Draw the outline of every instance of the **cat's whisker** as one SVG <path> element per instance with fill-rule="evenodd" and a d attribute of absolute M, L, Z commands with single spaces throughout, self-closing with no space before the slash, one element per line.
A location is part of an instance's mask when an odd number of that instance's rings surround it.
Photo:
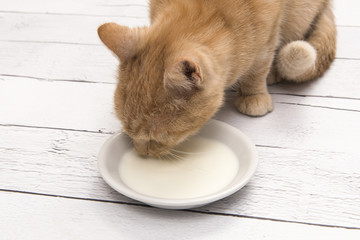
<path fill-rule="evenodd" d="M 169 161 L 180 161 L 185 160 L 176 155 L 172 154 L 168 154 L 168 157 Z"/>
<path fill-rule="evenodd" d="M 206 154 L 211 152 L 187 152 L 174 149 L 171 149 L 171 151 L 175 153 L 186 154 L 190 155 L 201 154 Z"/>
<path fill-rule="evenodd" d="M 167 155 L 167 156 L 172 158 L 179 159 L 179 156 L 171 152 L 170 151 Z"/>
<path fill-rule="evenodd" d="M 171 160 L 171 156 L 168 152 L 168 154 L 162 156 L 163 159 L 167 161 L 170 161 Z"/>
<path fill-rule="evenodd" d="M 174 153 L 169 152 L 169 154 L 168 155 L 176 159 L 177 160 L 181 160 L 181 161 L 185 160 L 185 158 L 181 156 Z"/>
<path fill-rule="evenodd" d="M 171 154 L 175 156 L 180 157 L 184 159 L 185 159 L 185 156 L 191 155 L 186 153 L 187 152 L 180 152 L 172 151 Z M 184 156 L 181 156 L 182 155 Z"/>
<path fill-rule="evenodd" d="M 165 160 L 166 161 L 170 161 L 170 156 L 168 154 L 161 157 L 161 158 Z"/>

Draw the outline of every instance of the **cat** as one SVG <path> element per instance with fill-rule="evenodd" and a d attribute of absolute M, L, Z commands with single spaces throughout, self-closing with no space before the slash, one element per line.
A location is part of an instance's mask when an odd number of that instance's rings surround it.
<path fill-rule="evenodd" d="M 168 154 L 171 148 L 197 132 L 219 109 L 223 103 L 225 90 L 237 83 L 239 87 L 235 105 L 239 112 L 252 116 L 262 116 L 273 110 L 273 102 L 267 90 L 267 84 L 277 83 L 282 79 L 295 82 L 309 81 L 318 78 L 327 70 L 335 57 L 336 47 L 336 30 L 332 8 L 332 2 L 328 0 L 232 0 L 150 0 L 150 26 L 146 27 L 131 28 L 107 22 L 98 28 L 98 35 L 103 42 L 120 60 L 119 77 L 114 97 L 116 115 L 121 121 L 125 132 L 130 136 L 138 153 L 145 156 L 160 156 Z"/>

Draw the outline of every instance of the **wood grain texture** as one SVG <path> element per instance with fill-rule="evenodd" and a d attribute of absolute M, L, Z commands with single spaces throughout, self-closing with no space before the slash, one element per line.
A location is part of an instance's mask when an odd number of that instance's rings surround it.
<path fill-rule="evenodd" d="M 57 44 L 39 43 L 1 42 L 0 47 L 0 76 L 24 76 L 46 80 L 77 81 L 84 81 L 106 83 L 116 83 L 117 68 L 118 64 L 117 60 L 104 46 L 76 45 L 62 45 L 61 48 Z M 359 99 L 359 94 L 360 88 L 358 82 L 359 77 L 360 61 L 354 60 L 337 59 L 329 70 L 321 79 L 303 84 L 281 83 L 270 87 L 270 92 L 279 93 L 287 93 L 307 95 L 328 96 Z"/>
<path fill-rule="evenodd" d="M 354 227 L 360 227 L 360 201 L 358 197 L 360 194 L 359 153 L 347 152 L 336 149 L 329 151 L 294 149 L 258 146 L 260 164 L 253 179 L 244 189 L 228 198 L 203 208 L 204 211 L 270 218 L 293 221 Z M 0 149 L 1 153 L 0 166 L 0 189 L 8 189 L 57 195 L 127 202 L 134 202 L 116 192 L 106 185 L 99 175 L 97 168 L 96 156 L 101 145 L 109 135 L 105 134 L 58 130 L 9 127 L 0 127 Z"/>
<path fill-rule="evenodd" d="M 303 149 L 332 151 L 332 150 L 356 152 L 360 136 L 360 127 L 358 123 L 360 118 L 359 107 L 359 101 L 351 99 L 342 99 L 338 101 L 334 98 L 314 98 L 314 102 L 304 97 L 299 97 L 283 95 L 274 95 L 275 109 L 271 114 L 261 118 L 251 118 L 238 113 L 232 105 L 237 94 L 229 92 L 227 98 L 227 102 L 218 114 L 216 118 L 234 125 L 254 140 L 255 144 L 281 147 Z M 85 83 L 53 82 L 14 78 L 5 78 L 8 80 L 0 81 L 0 102 L 5 104 L 0 109 L 0 124 L 34 126 L 92 131 L 115 132 L 120 130 L 120 124 L 114 115 L 112 95 L 113 97 L 114 85 Z M 343 144 L 345 140 L 348 144 Z"/>
<path fill-rule="evenodd" d="M 339 58 L 346 58 L 359 59 L 360 53 L 360 48 L 359 44 L 355 43 L 358 41 L 356 40 L 360 38 L 360 28 L 356 27 L 348 26 L 338 26 L 337 29 L 337 48 L 336 57 Z"/>
<path fill-rule="evenodd" d="M 359 60 L 350 60 L 336 59 L 330 68 L 324 75 L 324 76 L 316 80 L 310 82 L 299 84 L 295 84 L 286 82 L 282 82 L 269 87 L 269 91 L 272 93 L 277 93 L 298 95 L 311 96 L 325 97 L 346 98 L 352 98 L 358 100 L 360 99 L 360 94 L 359 96 L 360 88 L 359 82 L 360 76 L 359 66 L 360 62 Z"/>
<path fill-rule="evenodd" d="M 315 97 L 309 96 L 297 96 L 287 95 L 286 93 L 282 94 L 277 94 L 273 93 L 272 96 L 274 102 L 278 104 L 298 105 L 299 106 L 319 108 L 324 108 L 341 111 L 347 111 L 360 112 L 360 102 L 359 100 L 343 98 L 323 97 L 313 96 Z"/>
<path fill-rule="evenodd" d="M 4 19 L 0 23 L 0 40 L 5 41 L 49 42 L 54 43 L 83 44 L 93 44 L 102 45 L 102 44 L 97 35 L 97 28 L 102 24 L 106 22 L 116 22 L 119 24 L 126 25 L 131 27 L 149 25 L 149 20 L 145 18 L 135 19 L 124 16 L 125 17 L 109 17 L 87 16 L 61 15 L 46 14 L 46 15 L 37 14 L 7 13 L 2 13 L 0 10 L 0 19 Z"/>
<path fill-rule="evenodd" d="M 358 16 L 358 14 L 360 10 L 360 2 L 357 0 L 334 0 L 333 2 L 335 17 L 336 15 L 336 22 L 338 25 L 355 26 L 360 26 L 360 20 Z"/>
<path fill-rule="evenodd" d="M 15 0 L 1 5 L 0 12 L 34 14 L 42 15 L 40 14 L 65 15 L 90 16 L 105 16 L 109 17 L 114 16 L 127 16 L 135 19 L 139 18 L 148 19 L 148 0 L 110 0 L 106 1 L 96 0 L 78 0 L 74 1 L 70 0 L 64 0 L 60 2 L 54 1 L 35 0 L 30 2 L 22 0 Z"/>
<path fill-rule="evenodd" d="M 279 240 L 286 239 L 320 239 L 324 237 L 328 239 L 341 239 L 354 240 L 360 238 L 360 231 L 347 229 L 313 226 L 300 224 L 276 222 L 271 221 L 192 213 L 181 211 L 172 211 L 108 203 L 77 200 L 4 192 L 0 192 L 0 203 L 4 208 L 0 217 L 0 227 L 2 236 L 8 239 L 87 239 L 129 239 L 133 240 L 152 239 L 156 240 L 161 239 L 187 240 L 198 239 L 210 240 L 223 239 L 275 239 Z M 2 226 L 9 226 L 7 229 Z"/>
<path fill-rule="evenodd" d="M 18 78 L 4 77 L 5 81 L 0 81 L 0 124 L 12 124 L 32 126 L 72 129 L 76 130 L 114 132 L 120 130 L 120 121 L 116 119 L 113 107 L 113 94 L 115 89 L 115 85 L 71 82 L 60 82 L 42 81 L 26 78 Z"/>
<path fill-rule="evenodd" d="M 148 14 L 147 8 L 148 4 L 148 0 L 121 0 L 121 2 L 114 0 L 104 2 L 99 0 L 76 0 L 78 1 L 65 0 L 60 2 L 54 1 L 35 0 L 30 2 L 21 0 L 13 0 L 1 5 L 0 11 L 7 12 L 38 13 L 36 14 L 54 14 L 83 15 L 106 16 L 125 16 L 123 15 L 131 16 L 135 18 L 147 18 Z M 338 25 L 355 26 L 360 26 L 360 21 L 357 15 L 360 9 L 360 5 L 358 0 L 334 0 L 334 11 L 336 15 L 336 21 Z"/>
<path fill-rule="evenodd" d="M 313 107 L 305 105 L 301 105 L 302 98 L 292 98 L 298 103 L 292 104 L 286 104 L 290 101 L 282 100 L 283 96 L 276 96 L 275 108 L 273 112 L 264 117 L 254 118 L 240 115 L 233 105 L 236 93 L 230 93 L 226 104 L 215 117 L 236 127 L 252 138 L 255 143 L 260 145 L 277 146 L 287 148 L 305 149 L 333 151 L 334 150 L 348 152 L 357 152 L 358 141 L 360 143 L 360 125 L 358 124 L 360 117 L 359 112 L 355 111 L 341 111 L 334 109 L 321 107 Z M 326 104 L 324 100 L 322 104 Z"/>
<path fill-rule="evenodd" d="M 355 240 L 360 237 L 360 231 L 347 229 L 322 227 L 308 225 L 224 216 L 219 216 L 178 211 L 163 210 L 110 203 L 97 202 L 40 196 L 5 192 L 0 192 L 0 203 L 4 208 L 0 217 L 0 229 L 4 238 L 9 239 L 76 239 L 80 240 L 97 239 L 105 239 L 110 240 L 114 239 L 149 240 L 170 239 L 175 240 L 191 240 L 195 239 L 202 240 L 245 239 L 251 240 L 266 239 L 288 240 L 317 239 L 340 239 Z"/>
<path fill-rule="evenodd" d="M 122 25 L 126 25 L 131 27 L 149 25 L 149 19 L 135 19 L 127 17 L 110 17 L 88 16 L 58 15 L 47 14 L 45 15 L 37 14 L 33 15 L 29 14 L 25 15 L 21 13 L 0 13 L 0 19 L 4 19 L 0 23 L 0 41 L 40 42 L 74 44 L 91 44 L 102 45 L 97 35 L 97 27 L 106 22 L 115 22 Z M 360 28 L 338 26 L 338 43 L 337 58 L 359 58 L 360 54 L 360 47 L 356 40 L 360 38 Z"/>
<path fill-rule="evenodd" d="M 1 58 L 0 56 L 0 75 L 6 75 L 27 76 L 36 78 L 52 80 L 69 80 L 99 82 L 115 83 L 118 63 L 116 58 L 102 46 L 78 45 L 62 45 L 60 48 L 58 44 L 44 43 L 37 43 L 3 42 L 0 45 Z"/>

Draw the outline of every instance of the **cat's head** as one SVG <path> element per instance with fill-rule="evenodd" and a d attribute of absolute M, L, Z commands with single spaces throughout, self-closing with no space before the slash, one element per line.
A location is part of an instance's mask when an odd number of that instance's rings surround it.
<path fill-rule="evenodd" d="M 120 61 L 119 74 L 119 79 L 114 98 L 116 114 L 122 123 L 124 130 L 132 140 L 137 151 L 142 155 L 161 156 L 169 153 L 170 149 L 190 136 L 194 134 L 211 118 L 221 105 L 223 100 L 223 91 L 219 90 L 218 81 L 212 80 L 212 67 L 208 59 L 201 51 L 190 44 L 178 43 L 176 39 L 171 39 L 171 36 L 153 33 L 147 28 L 140 28 L 132 29 L 112 23 L 107 23 L 98 28 L 98 34 L 105 45 L 117 55 Z"/>

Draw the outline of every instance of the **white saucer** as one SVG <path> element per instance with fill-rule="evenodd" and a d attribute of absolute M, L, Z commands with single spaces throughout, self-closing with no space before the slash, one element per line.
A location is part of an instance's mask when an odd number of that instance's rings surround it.
<path fill-rule="evenodd" d="M 123 182 L 119 172 L 119 165 L 123 155 L 128 149 L 134 147 L 129 143 L 131 142 L 127 135 L 123 133 L 117 133 L 110 137 L 103 145 L 100 150 L 98 157 L 98 166 L 101 174 L 106 183 L 120 193 L 128 197 L 156 207 L 170 209 L 185 209 L 198 207 L 224 198 L 234 193 L 246 185 L 255 172 L 258 162 L 255 146 L 246 135 L 237 129 L 223 122 L 215 120 L 210 120 L 201 130 L 197 135 L 207 138 L 213 139 L 221 142 L 230 147 L 237 157 L 239 162 L 239 169 L 237 174 L 229 185 L 214 194 L 201 197 L 182 199 L 168 199 L 148 196 L 135 191 L 130 188 Z"/>

